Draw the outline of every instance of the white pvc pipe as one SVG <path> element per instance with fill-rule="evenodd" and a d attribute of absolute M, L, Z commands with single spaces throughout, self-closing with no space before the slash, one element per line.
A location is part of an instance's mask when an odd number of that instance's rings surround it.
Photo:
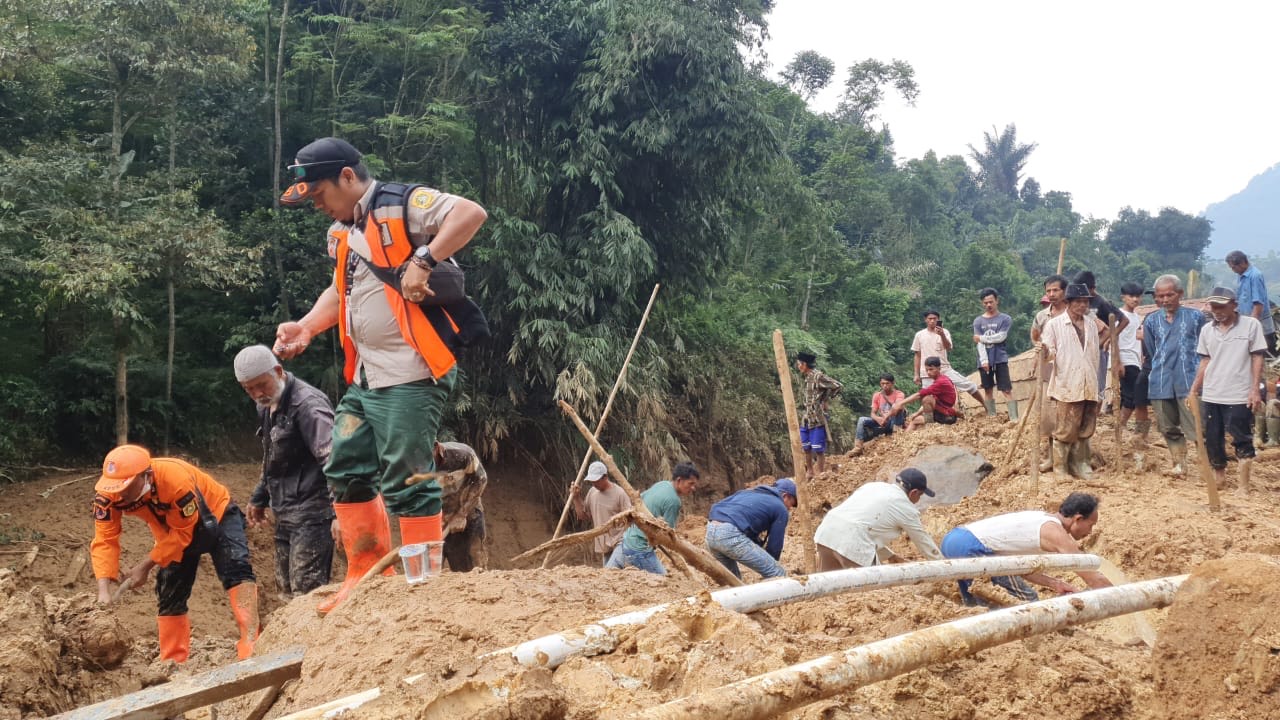
<path fill-rule="evenodd" d="M 1047 570 L 1068 571 L 1097 570 L 1102 560 L 1096 556 L 1085 554 L 1052 554 L 1019 556 L 993 556 L 907 563 L 832 571 L 794 578 L 783 578 L 711 592 L 711 598 L 727 609 L 743 613 L 754 612 L 802 600 L 814 599 L 831 595 L 930 582 L 997 576 L 1024 575 Z M 555 668 L 575 655 L 595 655 L 612 651 L 618 641 L 617 630 L 626 626 L 642 624 L 654 615 L 680 602 L 691 604 L 698 602 L 697 596 L 683 599 L 604 619 L 576 630 L 557 633 L 479 656 L 480 660 L 497 656 L 509 656 L 524 665 Z M 319 706 L 329 713 L 354 709 L 380 696 L 380 689 L 374 688 Z M 313 707 L 277 720 L 307 720 L 318 717 Z M 424 676 L 420 674 L 403 678 L 404 683 L 413 684 Z"/>
<path fill-rule="evenodd" d="M 996 576 L 1023 575 L 1049 570 L 1071 571 L 1096 570 L 1102 561 L 1097 556 L 1082 554 L 1051 554 L 1022 556 L 992 556 L 874 566 L 818 573 L 797 578 L 782 578 L 711 592 L 711 598 L 726 609 L 743 613 L 754 612 L 797 601 L 815 599 L 831 595 L 930 582 Z M 696 604 L 698 597 L 684 599 L 604 619 L 571 631 L 552 634 L 486 654 L 480 658 L 510 654 L 518 662 L 527 666 L 557 667 L 569 658 L 578 655 L 594 655 L 612 651 L 618 641 L 616 628 L 642 624 L 654 615 L 680 602 Z"/>
<path fill-rule="evenodd" d="M 954 660 L 1000 644 L 1121 615 L 1169 605 L 1187 575 L 1183 575 L 1078 593 L 995 611 L 915 631 L 809 661 L 644 710 L 629 716 L 636 720 L 664 720 L 706 718 L 717 720 L 758 720 L 777 717 L 812 703 L 933 664 Z"/>

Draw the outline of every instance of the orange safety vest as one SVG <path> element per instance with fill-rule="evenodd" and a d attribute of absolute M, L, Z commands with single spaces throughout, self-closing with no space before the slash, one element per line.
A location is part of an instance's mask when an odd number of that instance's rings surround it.
<path fill-rule="evenodd" d="M 386 298 L 405 341 L 422 356 L 436 379 L 443 378 L 457 363 L 448 343 L 454 340 L 458 328 L 443 308 L 433 307 L 427 310 L 407 300 L 393 286 L 383 285 Z M 415 187 L 383 182 L 376 188 L 367 216 L 364 232 L 371 256 L 367 261 L 392 272 L 408 260 L 414 249 L 407 230 L 405 200 Z M 339 299 L 338 329 L 345 357 L 344 375 L 348 384 L 353 383 L 358 356 L 355 346 L 349 335 L 347 297 L 350 291 L 351 274 L 347 268 L 351 259 L 347 231 L 335 231 L 335 283 Z"/>
<path fill-rule="evenodd" d="M 134 509 L 124 511 L 111 504 L 120 498 L 99 494 L 94 499 L 95 535 L 90 547 L 95 578 L 118 578 L 120 550 L 119 541 L 123 515 L 132 515 L 147 523 L 155 539 L 155 544 L 149 554 L 150 558 L 162 567 L 179 561 L 192 539 L 196 525 L 200 520 L 200 497 L 220 523 L 231 498 L 228 490 L 206 473 L 185 461 L 172 458 L 153 458 L 152 463 L 154 488 L 141 499 L 142 503 Z"/>

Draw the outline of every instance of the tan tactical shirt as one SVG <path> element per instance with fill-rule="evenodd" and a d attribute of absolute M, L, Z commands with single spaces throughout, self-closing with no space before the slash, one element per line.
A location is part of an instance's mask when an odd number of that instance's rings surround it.
<path fill-rule="evenodd" d="M 380 281 L 356 255 L 369 258 L 368 239 L 364 236 L 365 215 L 378 183 L 374 181 L 358 202 L 353 225 L 335 223 L 330 228 L 329 251 L 331 256 L 335 255 L 334 231 L 347 230 L 350 251 L 349 262 L 354 270 L 347 305 L 347 326 L 359 357 L 355 375 L 355 383 L 364 377 L 369 388 L 382 388 L 431 378 L 432 374 L 424 359 L 405 341 L 387 300 L 384 283 Z M 429 188 L 419 188 L 412 194 L 406 207 L 407 229 L 414 246 L 429 243 L 458 198 Z"/>

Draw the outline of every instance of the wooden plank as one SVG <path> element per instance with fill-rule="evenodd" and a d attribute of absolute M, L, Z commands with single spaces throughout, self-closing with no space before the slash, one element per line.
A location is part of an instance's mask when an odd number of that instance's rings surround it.
<path fill-rule="evenodd" d="M 797 487 L 797 514 L 799 518 L 800 534 L 804 543 L 803 570 L 806 574 L 814 571 L 816 560 L 816 548 L 813 540 L 812 517 L 809 511 L 805 455 L 802 447 L 799 430 L 799 423 L 792 384 L 792 379 L 781 330 L 776 328 L 772 336 L 772 341 L 792 452 L 793 466 L 793 479 Z"/>
<path fill-rule="evenodd" d="M 295 647 L 275 654 L 241 661 L 190 677 L 180 679 L 57 715 L 53 720 L 158 720 L 226 700 L 267 687 L 280 685 L 286 681 L 300 677 L 305 648 Z"/>
<path fill-rule="evenodd" d="M 80 576 L 87 563 L 87 553 L 85 549 L 81 548 L 77 548 L 74 552 L 71 560 L 66 570 L 62 579 L 62 584 L 65 588 L 71 586 L 78 582 Z"/>

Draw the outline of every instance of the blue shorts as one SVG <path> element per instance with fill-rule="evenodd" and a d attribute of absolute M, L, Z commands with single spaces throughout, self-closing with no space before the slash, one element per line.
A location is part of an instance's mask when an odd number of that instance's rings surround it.
<path fill-rule="evenodd" d="M 827 446 L 827 432 L 824 426 L 810 428 L 800 427 L 800 434 L 802 449 L 806 452 L 812 452 L 818 454 L 824 454 Z"/>
<path fill-rule="evenodd" d="M 990 556 L 996 554 L 978 539 L 971 531 L 963 527 L 957 527 L 945 535 L 939 548 L 945 558 L 957 558 Z M 1002 588 L 1016 599 L 1026 602 L 1038 601 L 1038 594 L 1026 580 L 1019 576 L 999 576 L 990 578 L 992 583 Z M 963 603 L 967 606 L 986 605 L 984 601 L 973 596 L 970 592 L 972 580 L 957 580 Z"/>

